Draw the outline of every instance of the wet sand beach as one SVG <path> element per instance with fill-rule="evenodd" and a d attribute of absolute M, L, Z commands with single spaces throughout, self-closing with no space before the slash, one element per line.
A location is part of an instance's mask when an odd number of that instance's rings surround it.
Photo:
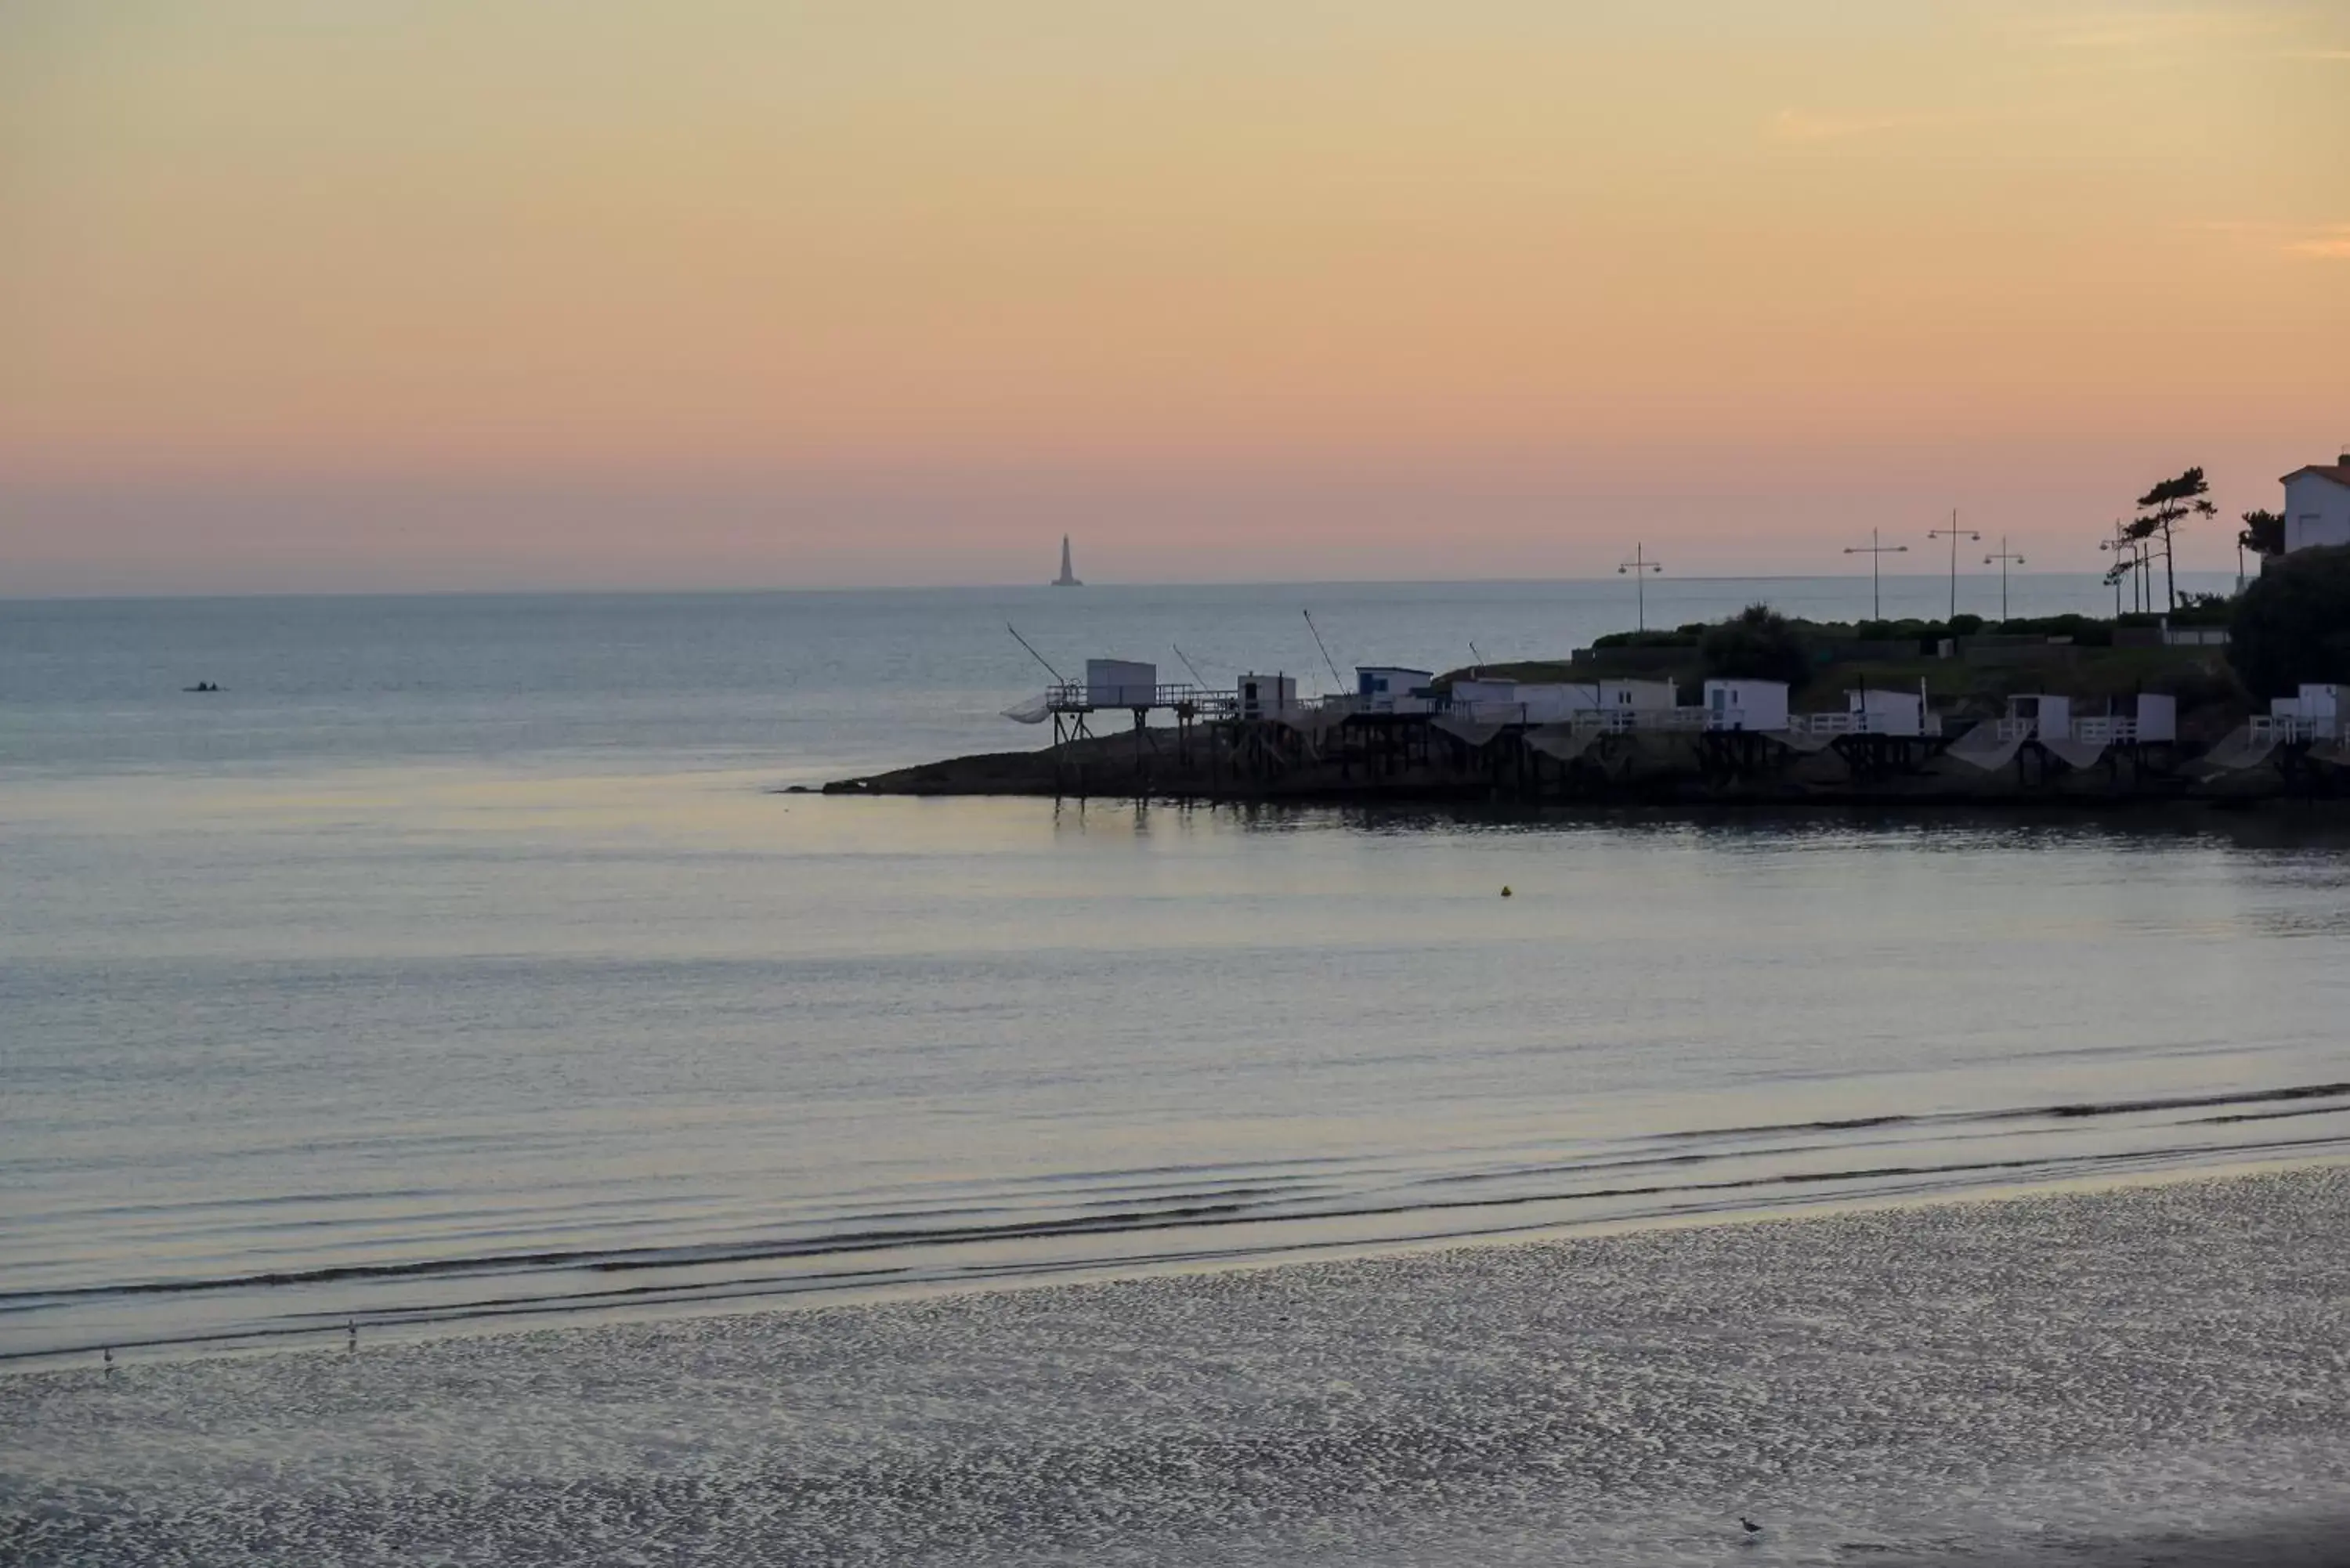
<path fill-rule="evenodd" d="M 2350 1556 L 2350 1173 L 2339 1168 L 804 1311 L 619 1324 L 317 1351 L 32 1372 L 0 1379 L 0 1560 L 16 1563 L 2334 1563 Z"/>

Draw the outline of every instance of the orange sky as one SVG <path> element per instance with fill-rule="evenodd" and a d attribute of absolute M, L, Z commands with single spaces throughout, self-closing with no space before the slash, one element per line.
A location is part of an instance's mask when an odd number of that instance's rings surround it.
<path fill-rule="evenodd" d="M 1552 576 L 1605 569 L 1638 537 L 1690 570 L 1835 571 L 1855 529 L 1920 535 L 1951 507 L 2056 566 L 2095 569 L 2096 532 L 2146 483 L 2199 461 L 2230 511 L 2274 501 L 2274 476 L 2350 439 L 2350 4 L 2102 5 L 1814 0 L 1293 0 L 610 4 L 596 0 L 20 0 L 0 6 L 0 591 L 1031 580 L 1069 528 L 1101 579 Z M 2200 564 L 2234 560 L 2215 525 Z"/>

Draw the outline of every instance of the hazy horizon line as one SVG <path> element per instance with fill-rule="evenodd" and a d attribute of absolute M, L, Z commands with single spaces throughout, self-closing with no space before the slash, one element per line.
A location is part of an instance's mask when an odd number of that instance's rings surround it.
<path fill-rule="evenodd" d="M 237 592 L 119 592 L 67 590 L 49 593 L 0 594 L 0 606 L 67 603 L 228 602 L 319 599 L 751 597 L 986 593 L 1053 589 L 1057 585 L 1043 579 L 966 584 L 867 584 L 728 586 L 683 584 L 665 587 L 579 586 L 270 589 Z M 1326 588 L 1600 585 L 1617 581 L 1617 573 L 1590 576 L 1539 576 L 1393 577 L 1191 580 L 1087 580 L 1076 587 L 1085 591 Z M 1871 573 L 1862 572 L 1676 574 L 1648 578 L 1652 588 L 1669 584 L 1818 582 L 1869 582 Z M 2096 568 L 2019 570 L 2009 574 L 2010 581 L 2102 577 Z M 1888 583 L 1948 585 L 1952 576 L 1945 572 L 1884 572 L 1880 580 Z M 2180 568 L 2179 580 L 2230 579 L 2236 575 L 2218 568 Z M 1980 569 L 1957 574 L 1961 581 L 1992 578 L 2000 574 Z"/>

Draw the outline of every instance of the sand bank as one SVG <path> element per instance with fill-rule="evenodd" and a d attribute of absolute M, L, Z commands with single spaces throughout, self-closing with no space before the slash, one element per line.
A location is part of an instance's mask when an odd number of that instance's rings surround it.
<path fill-rule="evenodd" d="M 2350 1552 L 2350 1171 L 2324 1170 L 805 1312 L 642 1324 L 0 1378 L 0 1560 L 11 1563 L 2335 1563 Z"/>

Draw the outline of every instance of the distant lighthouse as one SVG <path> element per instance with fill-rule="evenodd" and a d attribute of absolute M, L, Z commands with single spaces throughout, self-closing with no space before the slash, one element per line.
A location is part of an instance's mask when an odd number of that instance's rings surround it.
<path fill-rule="evenodd" d="M 1060 574 L 1050 586 L 1061 587 L 1083 587 L 1082 581 L 1074 575 L 1069 536 L 1065 534 L 1062 546 Z"/>

